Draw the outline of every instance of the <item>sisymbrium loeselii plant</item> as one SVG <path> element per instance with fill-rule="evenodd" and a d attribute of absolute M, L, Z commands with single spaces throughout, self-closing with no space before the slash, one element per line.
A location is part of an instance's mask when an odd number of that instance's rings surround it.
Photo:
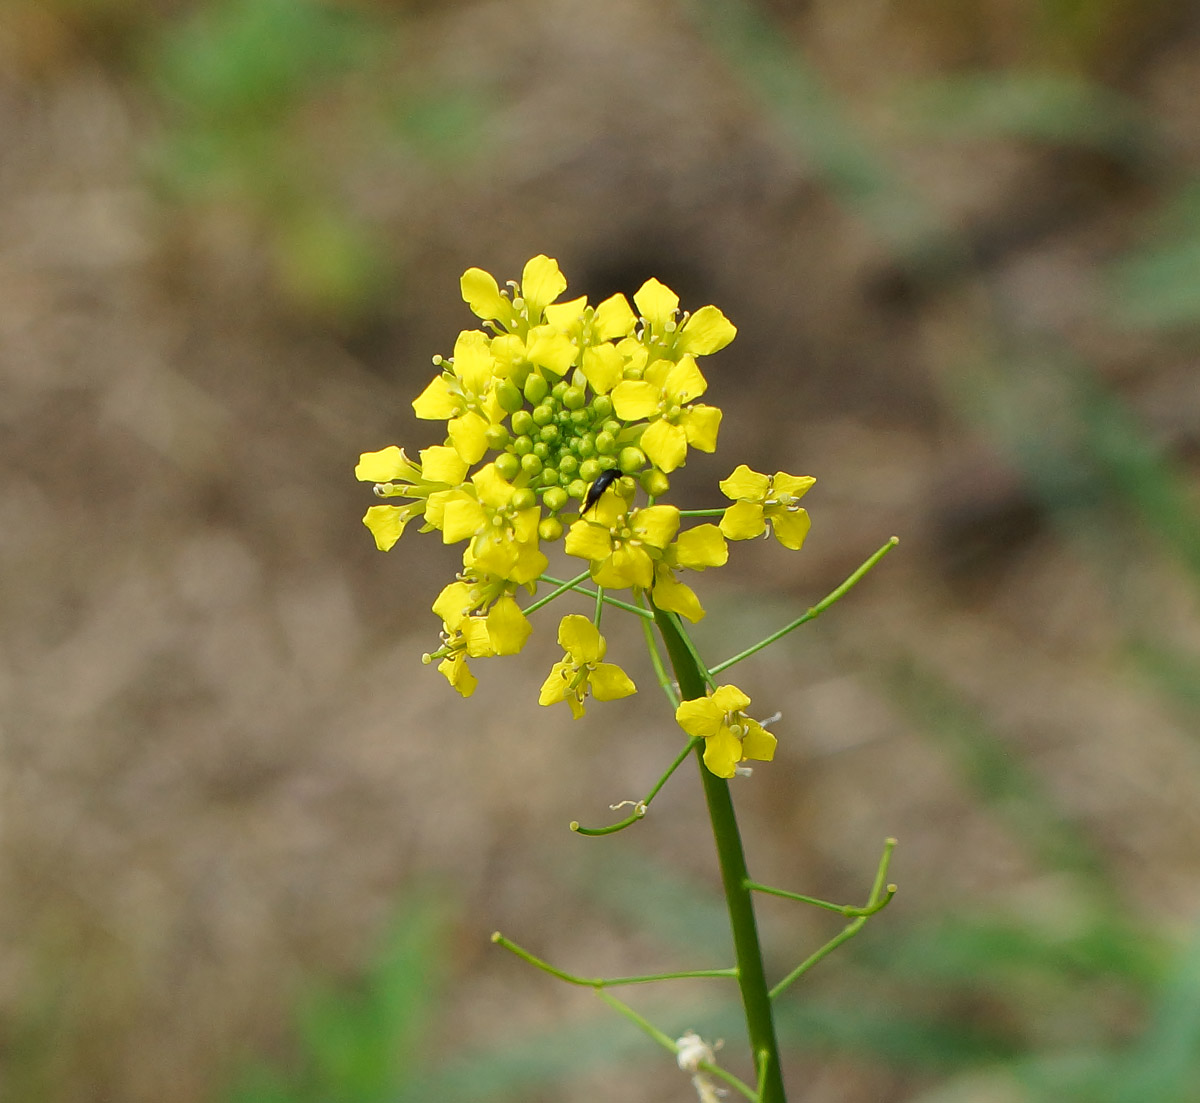
<path fill-rule="evenodd" d="M 737 330 L 715 305 L 681 313 L 677 294 L 651 278 L 628 300 L 618 293 L 593 306 L 583 297 L 559 302 L 568 285 L 555 260 L 539 254 L 503 290 L 489 273 L 473 267 L 461 277 L 462 296 L 483 327 L 460 332 L 451 358 L 434 357 L 439 372 L 412 403 L 418 418 L 446 423 L 444 442 L 420 450 L 415 461 L 396 445 L 362 455 L 355 473 L 379 498 L 362 519 L 382 551 L 391 550 L 411 522 L 462 548 L 462 567 L 431 606 L 442 624 L 439 648 L 424 656 L 464 698 L 477 689 L 470 661 L 519 653 L 532 633 L 531 617 L 554 601 L 583 597 L 591 615 L 570 611 L 560 618 L 556 635 L 563 652 L 540 687 L 540 706 L 566 705 L 577 719 L 589 703 L 625 698 L 638 691 L 631 677 L 609 655 L 599 624 L 605 607 L 639 618 L 654 671 L 683 738 L 667 768 L 625 819 L 596 829 L 570 825 L 579 835 L 604 836 L 638 823 L 676 769 L 694 753 L 710 816 L 734 942 L 734 966 L 630 977 L 588 978 L 561 971 L 496 932 L 492 940 L 556 978 L 588 987 L 674 1055 L 704 1102 L 731 1089 L 758 1103 L 786 1100 L 772 1005 L 795 980 L 854 934 L 892 898 L 886 874 L 894 839 L 887 841 L 865 905 L 840 905 L 758 883 L 748 873 L 729 785 L 752 774 L 748 762 L 771 762 L 778 742 L 765 720 L 754 719 L 748 694 L 722 677 L 734 665 L 819 615 L 852 588 L 897 542 L 892 538 L 825 599 L 759 643 L 711 666 L 702 658 L 684 626 L 706 615 L 686 576 L 727 563 L 730 543 L 770 534 L 786 548 L 800 550 L 811 522 L 800 502 L 815 480 L 808 476 L 757 473 L 742 463 L 717 485 L 727 502 L 718 508 L 683 509 L 667 501 L 671 474 L 684 465 L 689 449 L 714 452 L 723 412 L 701 401 L 708 386 L 697 361 L 729 345 Z M 740 988 L 754 1068 L 753 1085 L 718 1065 L 713 1046 L 691 1031 L 674 1041 L 610 992 L 615 986 L 682 977 L 732 978 Z M 759 891 L 837 912 L 849 921 L 842 931 L 772 986 L 766 980 L 752 897 Z M 571 578 L 552 576 L 545 548 L 559 542 L 582 569 Z"/>

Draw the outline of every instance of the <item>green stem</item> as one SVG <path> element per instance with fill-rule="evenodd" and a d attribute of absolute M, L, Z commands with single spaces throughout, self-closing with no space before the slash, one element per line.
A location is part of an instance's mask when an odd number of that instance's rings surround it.
<path fill-rule="evenodd" d="M 870 917 L 885 906 L 896 892 L 896 886 L 885 883 L 892 852 L 896 845 L 894 837 L 886 841 L 866 907 L 857 910 L 857 915 L 842 931 L 802 962 L 770 991 L 769 996 L 773 1000 L 789 987 L 792 983 L 860 931 Z"/>
<path fill-rule="evenodd" d="M 766 981 L 747 867 L 728 782 L 710 772 L 702 762 L 703 747 L 697 744 L 696 755 L 715 840 L 734 943 L 738 978 L 755 1067 L 761 1069 L 760 1103 L 787 1103 L 769 992 Z M 684 700 L 704 698 L 712 679 L 687 639 L 677 617 L 656 608 L 655 619 L 667 649 Z"/>
<path fill-rule="evenodd" d="M 587 571 L 572 580 L 562 580 L 543 574 L 541 580 L 557 586 L 555 591 L 532 605 L 526 611 L 526 616 L 530 611 L 535 610 L 566 591 L 572 590 L 586 597 L 597 598 L 597 591 L 585 589 L 580 583 L 589 576 Z M 605 603 L 632 613 L 642 618 L 649 618 L 651 614 L 635 605 L 612 597 L 603 593 L 600 598 Z"/>
<path fill-rule="evenodd" d="M 712 667 L 710 673 L 715 675 L 762 650 L 799 627 L 820 615 L 852 589 L 899 541 L 897 537 L 893 537 L 870 557 L 833 591 L 800 617 L 756 644 Z"/>

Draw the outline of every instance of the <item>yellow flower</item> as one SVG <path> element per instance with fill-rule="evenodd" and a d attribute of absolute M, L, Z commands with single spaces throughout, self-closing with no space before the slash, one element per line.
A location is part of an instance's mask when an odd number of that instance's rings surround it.
<path fill-rule="evenodd" d="M 736 337 L 737 330 L 716 306 L 709 305 L 701 308 L 691 315 L 686 315 L 682 326 L 677 326 L 676 319 L 679 302 L 678 296 L 658 280 L 651 278 L 634 294 L 634 300 L 649 330 L 644 339 L 674 360 L 685 354 L 704 355 L 718 351 L 728 345 Z"/>
<path fill-rule="evenodd" d="M 726 509 L 719 526 L 726 537 L 733 540 L 749 539 L 763 534 L 770 526 L 781 545 L 797 551 L 803 544 L 811 523 L 807 511 L 798 505 L 799 500 L 816 481 L 812 476 L 795 476 L 780 472 L 770 476 L 756 472 L 743 463 L 726 479 L 719 484 L 723 493 L 736 503 Z"/>
<path fill-rule="evenodd" d="M 712 566 L 723 566 L 728 560 L 728 548 L 724 537 L 714 524 L 701 524 L 680 534 L 676 542 L 666 548 L 662 559 L 655 563 L 652 597 L 654 605 L 661 609 L 675 612 L 693 622 L 703 619 L 705 611 L 693 590 L 675 576 L 675 568 L 702 570 Z"/>
<path fill-rule="evenodd" d="M 481 330 L 465 330 L 460 333 L 449 366 L 432 380 L 412 404 L 417 417 L 426 420 L 448 420 L 447 429 L 452 445 L 467 464 L 477 463 L 488 449 L 487 433 L 489 428 L 500 423 L 505 414 L 495 395 L 494 386 L 497 380 L 496 363 L 490 349 L 490 338 Z"/>
<path fill-rule="evenodd" d="M 636 686 L 619 666 L 603 662 L 606 651 L 606 642 L 596 626 L 584 616 L 571 614 L 563 617 L 560 623 L 558 639 L 565 652 L 564 659 L 555 664 L 540 690 L 539 705 L 550 705 L 566 699 L 576 720 L 584 715 L 584 701 L 589 692 L 598 700 L 605 701 L 626 697 L 636 692 Z"/>
<path fill-rule="evenodd" d="M 447 626 L 442 636 L 444 643 L 435 656 L 425 656 L 424 661 L 431 662 L 434 657 L 443 657 L 438 669 L 446 678 L 450 685 L 465 698 L 471 696 L 478 684 L 467 663 L 467 658 L 494 655 L 484 618 L 478 617 L 466 617 L 454 631 Z"/>
<path fill-rule="evenodd" d="M 637 587 L 648 588 L 654 581 L 654 565 L 677 532 L 680 521 L 679 511 L 675 506 L 661 505 L 627 511 L 624 500 L 614 493 L 604 493 L 586 519 L 579 519 L 568 531 L 565 542 L 566 553 L 590 561 L 592 578 L 601 586 L 613 588 Z"/>
<path fill-rule="evenodd" d="M 621 381 L 612 391 L 613 406 L 617 416 L 626 421 L 649 419 L 650 423 L 641 436 L 639 445 L 653 464 L 668 474 L 684 463 L 688 445 L 710 453 L 715 449 L 721 413 L 717 407 L 690 404 L 706 390 L 707 384 L 692 355 L 686 354 L 676 363 L 666 360 L 657 361 L 647 368 L 643 379 Z"/>
<path fill-rule="evenodd" d="M 743 712 L 752 700 L 735 685 L 722 685 L 703 698 L 682 702 L 676 710 L 676 720 L 688 735 L 705 738 L 704 762 L 707 768 L 717 776 L 728 778 L 735 776 L 737 764 L 748 759 L 769 761 L 773 758 L 777 741 L 763 726 Z"/>
<path fill-rule="evenodd" d="M 460 488 L 449 492 L 430 504 L 430 522 L 443 530 L 443 543 L 450 544 L 465 540 L 471 541 L 464 555 L 464 565 L 471 569 L 521 584 L 535 580 L 545 569 L 549 562 L 539 548 L 538 525 L 542 513 L 534 493 L 527 489 L 519 490 L 500 476 L 494 463 L 489 463 L 472 475 L 472 489 Z"/>
<path fill-rule="evenodd" d="M 482 610 L 487 610 L 482 618 L 492 652 L 496 655 L 516 654 L 522 649 L 532 631 L 532 626 L 512 595 L 512 584 L 501 578 L 466 576 L 444 587 L 431 608 L 441 618 L 449 631 L 455 631 Z"/>
<path fill-rule="evenodd" d="M 359 480 L 375 483 L 375 494 L 381 498 L 404 497 L 414 499 L 407 506 L 377 505 L 368 508 L 362 520 L 371 532 L 379 549 L 387 551 L 399 540 L 407 524 L 417 516 L 426 516 L 427 528 L 434 527 L 427 515 L 431 498 L 459 486 L 465 477 L 468 466 L 452 447 L 438 446 L 420 450 L 420 464 L 414 464 L 399 447 L 391 446 L 382 450 L 362 454 L 354 472 Z"/>
<path fill-rule="evenodd" d="M 564 292 L 568 284 L 555 260 L 540 254 L 526 263 L 524 267 L 520 287 L 521 297 L 524 302 L 530 324 L 536 326 L 541 319 L 544 309 Z"/>

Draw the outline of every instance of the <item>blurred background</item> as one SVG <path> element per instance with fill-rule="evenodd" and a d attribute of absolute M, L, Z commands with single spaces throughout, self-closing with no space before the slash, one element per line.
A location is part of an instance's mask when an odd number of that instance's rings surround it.
<path fill-rule="evenodd" d="M 695 1093 L 666 1055 L 599 1004 L 488 945 L 496 928 L 564 968 L 592 976 L 724 965 L 731 959 L 699 788 L 685 766 L 636 829 L 599 841 L 570 835 L 567 822 L 608 823 L 610 802 L 640 797 L 674 755 L 680 737 L 654 692 L 570 716 L 535 704 L 556 644 L 541 631 L 520 658 L 479 664 L 480 690 L 464 703 L 419 656 L 437 643 L 431 605 L 457 555 L 415 532 L 382 556 L 358 521 L 371 498 L 351 473 L 361 450 L 441 443 L 408 405 L 471 317 L 457 288 L 468 265 L 511 279 L 542 251 L 593 301 L 657 275 L 691 308 L 717 303 L 741 332 L 705 369 L 725 417 L 719 454 L 695 457 L 673 484 L 685 505 L 720 505 L 715 483 L 738 463 L 815 475 L 810 543 L 797 555 L 757 542 L 697 583 L 710 614 L 696 636 L 715 662 L 814 604 L 894 532 L 903 543 L 842 605 L 738 670 L 762 714 L 781 709 L 779 757 L 736 788 L 753 872 L 765 882 L 850 903 L 865 898 L 884 837 L 897 835 L 895 903 L 780 1001 L 789 1087 L 807 1102 L 1195 1101 L 1200 1067 L 1200 500 L 1200 9 L 1164 0 L 343 0 L 3 0 L 0 30 L 0 1093 L 16 1103 L 689 1100 Z M 712 982 L 647 988 L 628 998 L 669 1032 L 725 1037 L 730 1068 L 749 1077 L 732 991 Z M 778 977 L 840 928 L 836 916 L 764 899 L 770 972 Z M 614 631 L 610 650 L 652 691 L 638 636 Z"/>

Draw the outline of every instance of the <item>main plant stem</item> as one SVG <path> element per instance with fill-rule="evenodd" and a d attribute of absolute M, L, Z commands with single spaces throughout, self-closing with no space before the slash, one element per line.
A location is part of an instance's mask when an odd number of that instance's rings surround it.
<path fill-rule="evenodd" d="M 702 762 L 703 746 L 697 745 L 696 755 L 714 836 L 735 949 L 737 973 L 755 1065 L 763 1070 L 760 1103 L 787 1103 L 769 993 L 764 968 L 746 862 L 728 782 L 710 772 Z M 706 676 L 673 616 L 655 608 L 655 619 L 673 665 L 682 700 L 704 698 L 707 692 Z"/>

